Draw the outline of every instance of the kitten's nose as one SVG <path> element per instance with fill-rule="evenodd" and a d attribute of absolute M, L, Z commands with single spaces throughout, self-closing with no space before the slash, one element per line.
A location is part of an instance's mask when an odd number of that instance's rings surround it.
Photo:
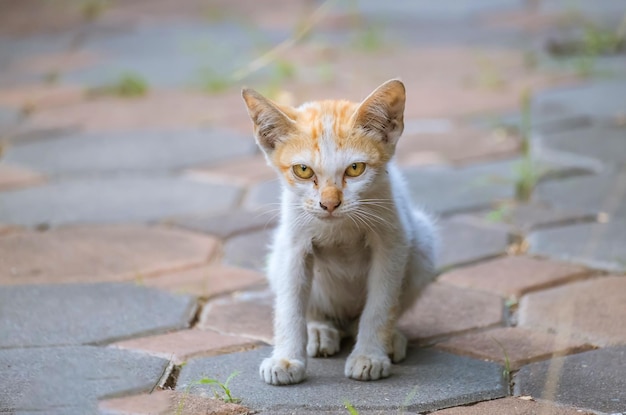
<path fill-rule="evenodd" d="M 329 211 L 327 212 L 331 213 L 337 208 L 341 205 L 341 201 L 333 200 L 335 201 L 324 201 L 324 203 L 320 202 L 319 203 L 320 207 L 324 210 Z"/>

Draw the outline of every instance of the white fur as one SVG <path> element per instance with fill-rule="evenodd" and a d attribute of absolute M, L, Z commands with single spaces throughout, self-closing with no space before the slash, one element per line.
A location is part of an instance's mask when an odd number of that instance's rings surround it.
<path fill-rule="evenodd" d="M 268 266 L 268 279 L 276 296 L 275 311 L 275 346 L 272 356 L 264 360 L 260 368 L 261 377 L 269 384 L 280 385 L 296 383 L 304 380 L 307 356 L 329 356 L 339 351 L 341 336 L 356 334 L 356 343 L 346 362 L 345 376 L 361 380 L 373 380 L 389 376 L 391 361 L 403 360 L 406 349 L 406 339 L 397 331 L 393 332 L 391 343 L 385 344 L 380 334 L 391 324 L 395 327 L 396 318 L 413 303 L 424 286 L 433 280 L 436 245 L 434 225 L 427 215 L 411 206 L 409 194 L 398 168 L 393 161 L 378 170 L 368 165 L 360 177 L 346 177 L 342 203 L 333 213 L 334 218 L 328 219 L 328 212 L 319 206 L 320 194 L 312 181 L 297 180 L 293 186 L 284 181 L 283 185 L 280 223 L 275 235 Z M 351 149 L 339 149 L 328 133 L 321 137 L 319 153 L 305 151 L 293 160 L 293 164 L 305 164 L 313 169 L 319 185 L 335 185 L 341 189 L 346 167 L 355 162 L 368 162 L 366 154 L 360 154 Z"/>

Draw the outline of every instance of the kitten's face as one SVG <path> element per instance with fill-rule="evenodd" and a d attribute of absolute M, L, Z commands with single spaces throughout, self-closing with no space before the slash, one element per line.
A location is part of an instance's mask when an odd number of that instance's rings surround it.
<path fill-rule="evenodd" d="M 383 172 L 386 164 L 392 156 L 403 127 L 402 117 L 404 106 L 404 86 L 398 81 L 390 81 L 381 86 L 361 104 L 344 101 L 324 101 L 305 104 L 299 108 L 281 107 L 264 98 L 254 91 L 244 90 L 243 94 L 255 126 L 255 133 L 258 143 L 265 153 L 269 162 L 279 171 L 285 184 L 297 197 L 300 206 L 312 216 L 325 221 L 361 215 L 367 214 L 361 209 L 364 205 L 381 202 L 369 199 L 376 176 Z"/>

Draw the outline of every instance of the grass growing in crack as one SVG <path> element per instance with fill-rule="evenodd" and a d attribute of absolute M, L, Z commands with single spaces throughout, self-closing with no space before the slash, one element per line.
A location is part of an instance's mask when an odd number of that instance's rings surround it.
<path fill-rule="evenodd" d="M 505 348 L 501 342 L 492 337 L 491 338 L 498 346 L 501 350 L 504 356 L 505 365 L 503 370 L 502 373 L 503 378 L 507 381 L 507 385 L 511 386 L 510 385 L 511 379 L 511 366 L 509 357 L 507 352 Z"/>
<path fill-rule="evenodd" d="M 223 383 L 215 379 L 205 377 L 193 383 L 199 385 L 216 385 L 218 388 L 218 390 L 214 390 L 215 397 L 222 400 L 227 403 L 240 403 L 242 399 L 233 397 L 231 391 L 228 386 L 231 380 L 240 373 L 236 371 L 229 375 L 225 382 Z M 223 395 L 219 393 L 219 388 L 223 393 Z"/>
<path fill-rule="evenodd" d="M 522 94 L 520 100 L 521 114 L 520 131 L 522 160 L 516 167 L 516 175 L 515 190 L 517 199 L 521 201 L 527 201 L 529 200 L 539 178 L 539 175 L 532 159 L 531 138 L 531 130 L 532 126 L 531 113 L 532 92 L 527 88 Z"/>
<path fill-rule="evenodd" d="M 490 211 L 485 214 L 485 219 L 490 222 L 497 223 L 506 222 L 509 212 L 508 206 L 502 205 Z"/>
<path fill-rule="evenodd" d="M 350 415 L 359 415 L 359 413 L 354 407 L 348 400 L 344 400 L 344 406 Z"/>
<path fill-rule="evenodd" d="M 149 89 L 148 83 L 140 74 L 129 72 L 120 75 L 116 81 L 108 85 L 92 88 L 87 91 L 88 95 L 96 96 L 103 95 L 111 95 L 126 98 L 134 98 L 146 95 Z"/>

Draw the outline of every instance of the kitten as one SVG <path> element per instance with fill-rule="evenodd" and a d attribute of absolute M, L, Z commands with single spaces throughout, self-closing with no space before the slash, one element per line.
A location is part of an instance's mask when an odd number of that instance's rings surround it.
<path fill-rule="evenodd" d="M 403 130 L 405 87 L 399 80 L 390 80 L 379 87 L 360 104 L 346 101 L 326 101 L 306 103 L 297 108 L 275 104 L 252 89 L 243 89 L 242 94 L 253 122 L 256 140 L 271 166 L 278 171 L 282 184 L 281 220 L 274 239 L 268 266 L 268 278 L 275 295 L 275 345 L 272 356 L 264 360 L 260 367 L 260 375 L 265 382 L 275 385 L 295 384 L 304 380 L 307 357 L 331 356 L 339 352 L 342 337 L 350 335 L 357 339 L 345 366 L 345 376 L 360 380 L 375 380 L 389 376 L 391 362 L 399 362 L 405 357 L 407 340 L 395 327 L 400 314 L 410 307 L 424 286 L 434 279 L 435 234 L 433 223 L 424 213 L 413 209 L 407 189 L 393 159 L 396 144 Z"/>

